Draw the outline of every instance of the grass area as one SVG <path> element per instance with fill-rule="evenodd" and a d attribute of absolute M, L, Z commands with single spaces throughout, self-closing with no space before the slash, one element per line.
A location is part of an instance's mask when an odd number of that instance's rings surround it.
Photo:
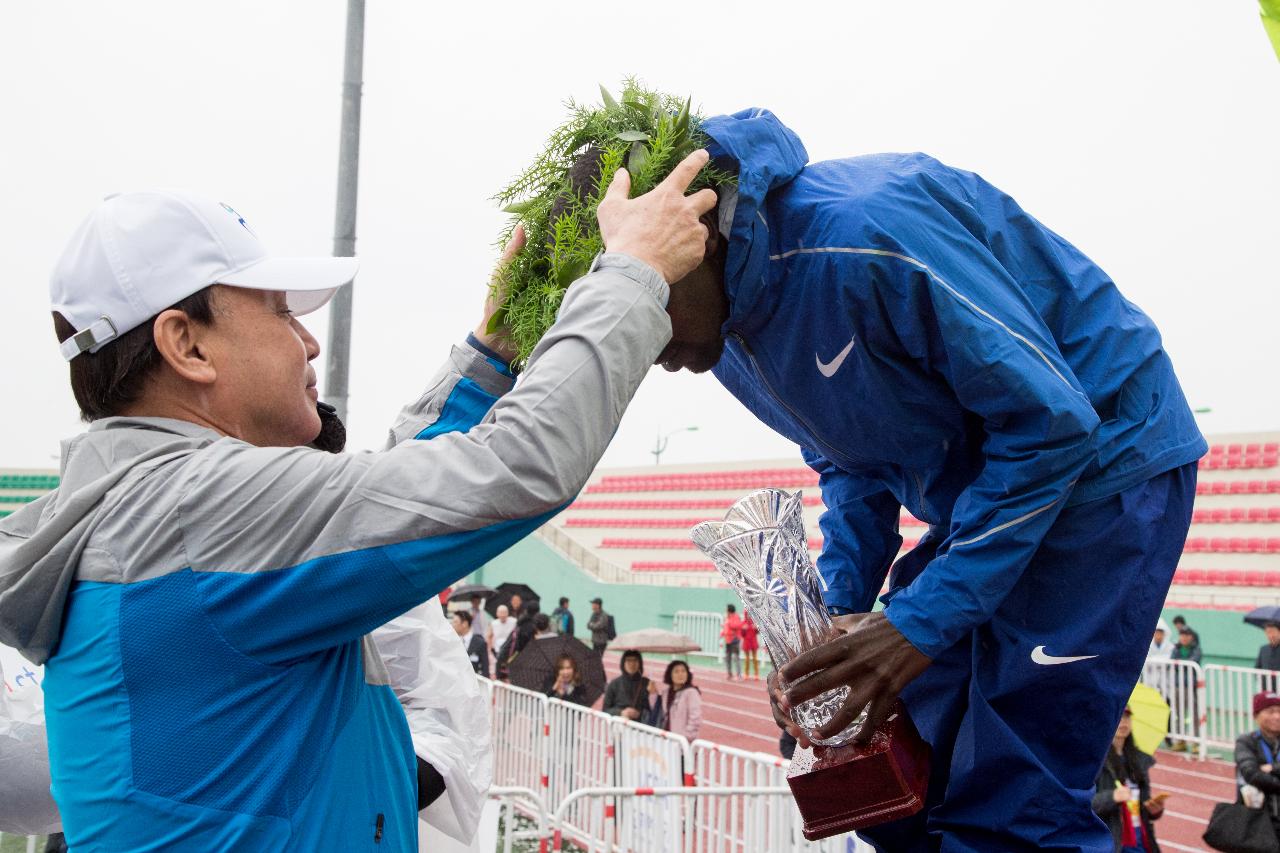
<path fill-rule="evenodd" d="M 538 853 L 539 846 L 536 838 L 514 841 L 512 847 L 513 853 Z M 514 815 L 515 831 L 536 831 L 537 827 L 535 821 L 517 811 Z M 495 853 L 503 853 L 504 847 L 503 840 L 505 836 L 505 810 L 499 820 L 498 842 Z M 568 853 L 584 853 L 584 849 L 565 838 L 561 848 Z M 0 853 L 8 853 L 8 851 L 0 851 Z"/>
<path fill-rule="evenodd" d="M 25 853 L 28 849 L 28 837 L 5 834 L 0 835 L 0 853 Z M 34 849 L 37 851 L 43 851 L 45 844 L 45 838 L 42 836 L 37 838 L 37 843 Z"/>

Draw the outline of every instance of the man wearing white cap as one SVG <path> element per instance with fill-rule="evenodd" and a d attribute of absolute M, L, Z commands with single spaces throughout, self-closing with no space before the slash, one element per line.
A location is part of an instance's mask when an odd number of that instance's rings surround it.
<path fill-rule="evenodd" d="M 56 324 L 88 431 L 63 444 L 61 488 L 0 522 L 0 640 L 44 668 L 52 788 L 70 848 L 125 850 L 416 850 L 416 768 L 409 728 L 369 632 L 434 595 L 543 523 L 579 490 L 603 451 L 633 393 L 670 336 L 667 289 L 701 261 L 707 233 L 697 217 L 715 203 L 711 193 L 682 194 L 706 156 L 701 152 L 653 193 L 627 201 L 625 180 L 616 180 L 599 213 L 607 250 L 565 296 L 558 323 L 533 354 L 517 388 L 502 335 L 487 335 L 488 313 L 395 422 L 382 453 L 330 454 L 305 447 L 320 431 L 312 362 L 320 348 L 296 317 L 321 305 L 357 270 L 355 260 L 271 258 L 236 209 L 184 192 L 133 193 L 109 198 L 79 227 L 55 269 L 51 287 Z"/>

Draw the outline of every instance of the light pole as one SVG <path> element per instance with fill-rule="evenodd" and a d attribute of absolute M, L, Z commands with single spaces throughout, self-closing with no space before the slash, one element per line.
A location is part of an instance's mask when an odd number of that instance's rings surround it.
<path fill-rule="evenodd" d="M 650 451 L 655 456 L 655 465 L 660 464 L 660 458 L 662 454 L 667 448 L 670 438 L 676 434 L 684 432 L 698 431 L 698 426 L 690 426 L 674 430 L 665 434 L 659 433 L 656 439 L 654 449 Z"/>
<path fill-rule="evenodd" d="M 363 61 L 365 0 L 348 0 L 338 175 L 333 252 L 334 256 L 350 257 L 355 255 L 355 243 Z M 335 292 L 330 309 L 327 352 L 325 400 L 334 406 L 339 420 L 348 421 L 348 380 L 349 374 L 353 281 Z"/>

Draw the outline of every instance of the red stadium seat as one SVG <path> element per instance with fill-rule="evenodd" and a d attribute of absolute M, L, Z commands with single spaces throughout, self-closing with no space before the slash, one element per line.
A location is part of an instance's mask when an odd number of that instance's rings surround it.
<path fill-rule="evenodd" d="M 1226 553 L 1230 551 L 1230 539 L 1225 537 L 1213 537 L 1209 541 L 1208 551 L 1212 553 Z"/>
<path fill-rule="evenodd" d="M 1182 569 L 1176 573 L 1182 576 L 1182 582 L 1186 584 L 1195 585 L 1203 585 L 1207 583 L 1207 574 L 1206 570 L 1198 569 Z"/>
<path fill-rule="evenodd" d="M 1256 507 L 1247 509 L 1247 521 L 1251 523 L 1267 522 L 1267 508 Z"/>
<path fill-rule="evenodd" d="M 1280 537 L 1273 537 L 1266 540 L 1264 544 L 1264 553 L 1280 553 Z"/>
<path fill-rule="evenodd" d="M 1232 523 L 1244 523 L 1248 521 L 1248 514 L 1246 509 L 1242 508 L 1235 508 L 1228 510 L 1228 517 L 1226 520 Z"/>
<path fill-rule="evenodd" d="M 1184 551 L 1190 553 L 1200 553 L 1208 551 L 1208 539 L 1203 537 L 1194 537 L 1188 539 L 1184 547 Z"/>

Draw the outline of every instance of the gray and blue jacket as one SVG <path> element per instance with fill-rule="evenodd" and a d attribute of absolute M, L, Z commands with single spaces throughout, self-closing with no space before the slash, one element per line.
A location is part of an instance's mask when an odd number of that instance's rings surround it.
<path fill-rule="evenodd" d="M 0 640 L 46 666 L 45 691 L 52 787 L 73 850 L 178 850 L 417 851 L 416 768 L 409 727 L 368 633 L 470 572 L 540 525 L 575 495 L 604 451 L 633 393 L 670 336 L 665 282 L 648 267 L 626 257 L 605 255 L 595 271 L 567 290 L 558 321 L 538 346 L 518 384 L 503 365 L 469 345 L 459 345 L 420 398 L 402 411 L 383 452 L 336 455 L 303 448 L 256 447 L 186 422 L 153 418 L 106 418 L 63 446 L 61 487 L 0 523 Z"/>

